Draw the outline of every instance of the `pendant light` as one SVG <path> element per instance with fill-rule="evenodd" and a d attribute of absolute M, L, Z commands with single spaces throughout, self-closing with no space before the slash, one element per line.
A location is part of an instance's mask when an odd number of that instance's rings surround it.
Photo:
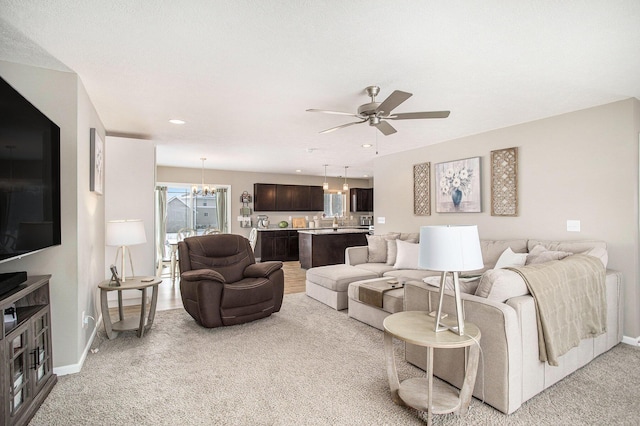
<path fill-rule="evenodd" d="M 343 191 L 347 191 L 349 190 L 349 186 L 347 182 L 347 172 L 348 166 L 345 166 L 345 178 L 343 186 Z"/>
<path fill-rule="evenodd" d="M 207 185 L 205 185 L 204 180 L 204 161 L 207 159 L 203 157 L 199 159 L 201 159 L 202 163 L 201 175 L 202 179 L 202 186 L 200 190 L 197 185 L 193 185 L 192 188 L 192 195 L 195 196 L 199 194 L 199 193 L 204 196 L 207 196 L 212 194 L 213 192 L 211 188 Z"/>
<path fill-rule="evenodd" d="M 329 188 L 329 184 L 327 181 L 327 168 L 328 164 L 325 164 L 324 167 L 324 177 L 323 190 L 328 190 Z"/>

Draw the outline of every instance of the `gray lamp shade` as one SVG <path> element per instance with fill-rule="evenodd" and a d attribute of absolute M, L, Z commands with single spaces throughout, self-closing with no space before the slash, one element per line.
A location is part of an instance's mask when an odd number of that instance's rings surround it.
<path fill-rule="evenodd" d="M 420 228 L 419 266 L 424 269 L 436 271 L 469 271 L 484 268 L 477 226 L 473 225 L 451 225 L 449 226 L 424 226 Z"/>

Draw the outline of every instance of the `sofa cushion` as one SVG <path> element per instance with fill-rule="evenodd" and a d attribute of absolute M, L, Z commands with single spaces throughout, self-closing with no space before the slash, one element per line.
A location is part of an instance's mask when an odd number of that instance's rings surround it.
<path fill-rule="evenodd" d="M 417 243 L 417 239 L 411 238 L 404 239 L 399 236 L 393 235 L 387 237 L 387 258 L 386 265 L 394 265 L 396 261 L 397 257 L 397 244 L 396 240 L 400 239 L 401 240 L 412 243 Z M 407 236 L 414 234 L 401 234 Z"/>
<path fill-rule="evenodd" d="M 384 236 L 380 235 L 366 235 L 368 246 L 368 262 L 373 263 L 385 263 L 387 255 L 387 241 Z"/>
<path fill-rule="evenodd" d="M 318 285 L 334 291 L 346 291 L 349 283 L 360 280 L 373 278 L 377 277 L 377 274 L 362 269 L 357 267 L 341 264 L 336 265 L 331 265 L 309 268 L 306 273 L 306 280 Z"/>
<path fill-rule="evenodd" d="M 475 279 L 468 279 L 460 278 L 459 281 L 460 291 L 464 293 L 471 294 L 475 294 L 480 281 L 480 277 L 476 277 Z M 441 274 L 437 276 L 432 276 L 424 278 L 422 281 L 434 287 L 440 287 Z M 447 273 L 445 284 L 445 288 L 449 290 L 454 291 L 453 280 L 451 275 Z"/>
<path fill-rule="evenodd" d="M 400 240 L 396 240 L 397 248 L 397 254 L 396 261 L 394 265 L 394 269 L 419 269 L 418 263 L 419 257 L 419 244 Z"/>
<path fill-rule="evenodd" d="M 536 245 L 541 245 L 550 250 L 564 251 L 576 254 L 579 253 L 599 257 L 606 269 L 608 262 L 607 246 L 604 241 L 596 240 L 559 241 L 529 240 L 528 244 L 530 252 Z"/>
<path fill-rule="evenodd" d="M 483 274 L 478 285 L 475 295 L 500 302 L 503 302 L 514 297 L 526 295 L 529 291 L 523 278 L 517 272 L 506 269 L 490 269 Z"/>
<path fill-rule="evenodd" d="M 495 265 L 493 269 L 499 269 L 510 266 L 524 266 L 526 262 L 528 254 L 526 253 L 514 253 L 509 246 L 501 255 Z"/>
<path fill-rule="evenodd" d="M 389 313 L 394 313 L 403 311 L 404 288 L 398 288 L 393 290 L 385 291 L 383 297 L 383 303 L 382 310 Z M 350 284 L 347 291 L 348 297 L 353 300 L 360 301 L 359 296 L 360 284 L 379 281 L 382 279 L 378 278 L 374 279 L 357 281 Z M 371 309 L 381 309 L 372 306 Z"/>
<path fill-rule="evenodd" d="M 404 280 L 415 280 L 420 281 L 426 277 L 430 276 L 439 275 L 439 272 L 422 269 L 400 269 L 398 270 L 394 269 L 384 273 L 383 277 L 393 277 Z"/>
<path fill-rule="evenodd" d="M 364 263 L 355 265 L 357 268 L 377 274 L 377 276 L 381 276 L 385 273 L 393 270 L 393 266 L 388 265 L 385 263 Z"/>
<path fill-rule="evenodd" d="M 527 239 L 513 239 L 511 240 L 480 240 L 482 254 L 483 258 L 484 268 L 476 271 L 469 271 L 468 274 L 477 273 L 481 273 L 489 269 L 493 269 L 499 258 L 507 248 L 511 248 L 514 253 L 527 253 Z"/>
<path fill-rule="evenodd" d="M 548 262 L 554 260 L 560 260 L 573 254 L 573 253 L 564 251 L 552 250 L 547 249 L 541 245 L 537 245 L 530 251 L 527 257 L 526 264 L 528 265 L 532 264 L 536 264 Z"/>
<path fill-rule="evenodd" d="M 602 262 L 604 267 L 606 269 L 608 262 L 608 253 L 606 249 L 601 247 L 595 247 L 581 253 L 582 254 L 588 255 L 596 257 Z"/>

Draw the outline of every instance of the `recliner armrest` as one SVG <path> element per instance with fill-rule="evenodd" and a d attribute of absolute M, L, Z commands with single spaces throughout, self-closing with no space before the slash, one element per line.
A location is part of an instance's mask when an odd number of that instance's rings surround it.
<path fill-rule="evenodd" d="M 184 272 L 180 275 L 181 280 L 190 281 L 197 281 L 206 280 L 217 281 L 222 283 L 226 282 L 224 277 L 219 273 L 213 270 L 207 269 L 200 269 L 198 270 L 193 270 Z"/>
<path fill-rule="evenodd" d="M 243 274 L 245 277 L 254 278 L 258 278 L 267 277 L 274 272 L 282 268 L 283 264 L 279 261 L 266 261 L 268 262 L 256 263 L 252 264 L 246 267 Z"/>

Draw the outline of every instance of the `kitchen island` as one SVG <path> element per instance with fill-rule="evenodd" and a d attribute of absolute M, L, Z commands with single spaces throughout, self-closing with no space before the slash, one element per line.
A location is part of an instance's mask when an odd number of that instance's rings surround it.
<path fill-rule="evenodd" d="M 322 266 L 336 264 L 343 264 L 345 261 L 345 250 L 347 247 L 367 245 L 366 235 L 369 233 L 368 229 L 344 228 L 335 229 L 327 229 L 303 230 L 298 231 L 299 247 L 299 260 L 303 269 L 308 269 L 312 267 Z"/>

